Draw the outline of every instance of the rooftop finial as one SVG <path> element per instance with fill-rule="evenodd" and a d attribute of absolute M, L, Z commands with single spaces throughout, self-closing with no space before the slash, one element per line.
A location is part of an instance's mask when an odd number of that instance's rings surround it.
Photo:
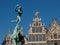
<path fill-rule="evenodd" d="M 10 28 L 8 28 L 8 33 L 12 33 L 10 31 Z"/>
<path fill-rule="evenodd" d="M 37 10 L 35 16 L 38 17 L 38 13 L 39 13 Z"/>

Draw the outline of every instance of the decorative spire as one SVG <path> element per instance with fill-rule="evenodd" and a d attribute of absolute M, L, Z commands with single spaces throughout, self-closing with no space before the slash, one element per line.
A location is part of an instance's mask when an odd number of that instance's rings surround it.
<path fill-rule="evenodd" d="M 38 17 L 38 13 L 39 13 L 37 10 L 35 14 L 36 18 Z"/>
<path fill-rule="evenodd" d="M 54 27 L 57 26 L 57 22 L 55 18 L 53 21 L 53 24 L 52 24 Z"/>
<path fill-rule="evenodd" d="M 8 34 L 12 33 L 10 32 L 10 28 L 8 28 Z"/>
<path fill-rule="evenodd" d="M 54 19 L 53 22 L 55 25 L 57 23 L 56 19 Z"/>

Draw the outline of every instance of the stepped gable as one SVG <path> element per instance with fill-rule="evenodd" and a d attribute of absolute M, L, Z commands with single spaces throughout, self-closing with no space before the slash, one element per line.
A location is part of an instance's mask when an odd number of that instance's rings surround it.
<path fill-rule="evenodd" d="M 13 45 L 13 40 L 11 39 L 11 35 L 10 28 L 8 32 L 8 33 L 5 38 L 2 44 L 3 45 Z"/>

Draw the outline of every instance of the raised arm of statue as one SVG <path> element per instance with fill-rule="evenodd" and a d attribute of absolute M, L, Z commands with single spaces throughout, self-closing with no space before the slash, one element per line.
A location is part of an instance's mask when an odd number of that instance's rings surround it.
<path fill-rule="evenodd" d="M 15 8 L 15 12 L 17 12 L 18 13 L 17 18 L 16 20 L 12 20 L 11 22 L 16 23 L 16 21 L 18 25 L 21 21 L 21 17 L 23 12 L 22 7 L 17 4 Z"/>
<path fill-rule="evenodd" d="M 20 18 L 23 12 L 22 7 L 17 4 L 15 8 L 15 10 L 18 14 L 20 16 Z"/>

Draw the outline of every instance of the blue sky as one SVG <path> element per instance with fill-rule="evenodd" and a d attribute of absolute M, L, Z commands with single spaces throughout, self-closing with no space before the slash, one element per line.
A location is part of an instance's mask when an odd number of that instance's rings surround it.
<path fill-rule="evenodd" d="M 29 27 L 29 23 L 30 25 L 33 21 L 34 16 L 35 18 L 35 13 L 37 9 L 40 13 L 39 14 L 39 18 L 40 16 L 44 25 L 45 23 L 45 27 L 49 27 L 49 26 L 52 22 L 54 17 L 55 18 L 56 18 L 59 25 L 60 23 L 60 0 L 0 0 L 0 45 L 4 39 L 4 38 L 8 32 L 8 28 L 12 29 L 11 30 L 12 33 L 13 31 L 13 30 L 16 25 L 14 22 L 14 24 L 10 22 L 11 20 L 16 19 L 17 14 L 14 10 L 14 7 L 18 4 L 22 5 L 23 10 L 22 19 L 20 26 L 24 27 L 23 28 L 24 34 L 27 35 L 28 33 Z"/>

